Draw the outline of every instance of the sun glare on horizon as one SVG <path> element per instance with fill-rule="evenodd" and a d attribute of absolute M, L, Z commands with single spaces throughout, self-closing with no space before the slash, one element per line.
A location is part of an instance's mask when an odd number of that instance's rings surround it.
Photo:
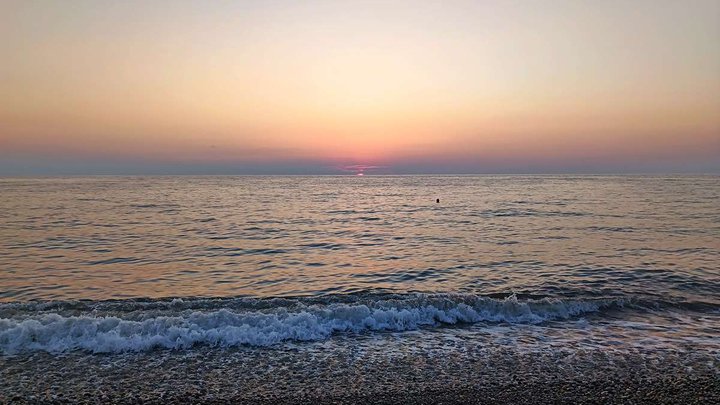
<path fill-rule="evenodd" d="M 711 171 L 720 173 L 720 2 L 712 1 L 599 2 L 554 0 L 533 3 L 471 0 L 394 2 L 337 1 L 188 3 L 152 2 L 80 2 L 70 7 L 62 2 L 8 0 L 0 3 L 0 48 L 4 57 L 0 72 L 0 173 L 129 172 L 342 173 L 336 162 L 356 162 L 391 167 L 394 173 L 435 172 Z"/>

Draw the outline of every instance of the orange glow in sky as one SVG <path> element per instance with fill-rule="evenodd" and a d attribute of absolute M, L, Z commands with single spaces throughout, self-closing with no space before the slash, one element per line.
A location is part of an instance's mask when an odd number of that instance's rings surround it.
<path fill-rule="evenodd" d="M 548 171 L 720 171 L 720 3 L 715 0 L 604 2 L 578 0 L 533 2 L 481 1 L 255 1 L 215 2 L 197 1 L 57 2 L 7 0 L 0 5 L 0 174 L 6 173 L 167 171 L 190 172 L 354 173 L 342 166 L 367 165 L 372 173 Z"/>

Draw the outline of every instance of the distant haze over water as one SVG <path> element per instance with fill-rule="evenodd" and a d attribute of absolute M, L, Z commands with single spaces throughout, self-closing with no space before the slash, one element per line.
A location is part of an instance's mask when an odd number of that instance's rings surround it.
<path fill-rule="evenodd" d="M 352 0 L 207 2 L 203 1 L 74 1 L 71 8 L 63 2 L 4 0 L 0 6 L 0 175 L 155 174 L 341 174 L 344 166 L 377 166 L 381 174 L 524 173 L 720 173 L 720 3 L 715 0 L 596 1 L 582 0 L 550 0 L 542 2 L 474 1 L 366 1 Z"/>

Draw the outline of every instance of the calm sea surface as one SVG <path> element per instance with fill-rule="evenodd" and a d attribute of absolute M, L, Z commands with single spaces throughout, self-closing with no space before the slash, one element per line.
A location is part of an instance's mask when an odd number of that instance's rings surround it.
<path fill-rule="evenodd" d="M 349 333 L 407 332 L 410 339 L 420 331 L 453 325 L 453 333 L 479 334 L 485 339 L 537 336 L 590 346 L 613 339 L 621 346 L 690 346 L 720 354 L 720 177 L 420 176 L 322 177 L 121 177 L 0 179 L 0 303 L 0 350 L 7 354 L 38 350 L 56 352 L 77 350 L 115 352 L 210 345 L 262 347 L 286 342 L 321 341 Z"/>

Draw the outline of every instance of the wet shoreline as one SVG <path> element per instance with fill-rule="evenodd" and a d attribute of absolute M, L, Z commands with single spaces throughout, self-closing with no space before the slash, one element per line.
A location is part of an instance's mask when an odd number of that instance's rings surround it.
<path fill-rule="evenodd" d="M 703 351 L 650 350 L 646 351 L 558 350 L 523 352 L 516 347 L 484 349 L 471 343 L 458 345 L 452 351 L 438 351 L 431 348 L 414 348 L 405 341 L 386 340 L 381 344 L 353 346 L 331 342 L 266 349 L 238 348 L 231 349 L 199 348 L 184 352 L 161 350 L 148 353 L 131 353 L 120 355 L 100 355 L 73 353 L 57 356 L 39 352 L 25 355 L 0 358 L 0 403 L 272 403 L 277 404 L 310 403 L 549 403 L 720 403 L 720 374 L 718 353 Z"/>

